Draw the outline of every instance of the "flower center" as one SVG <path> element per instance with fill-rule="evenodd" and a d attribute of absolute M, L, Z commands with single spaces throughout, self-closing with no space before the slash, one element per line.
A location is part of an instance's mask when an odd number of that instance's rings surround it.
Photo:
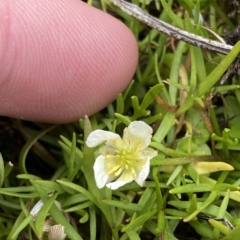
<path fill-rule="evenodd" d="M 124 176 L 127 178 L 132 177 L 136 180 L 137 174 L 142 168 L 145 163 L 146 162 L 142 159 L 141 159 L 137 149 L 131 149 L 125 145 L 124 149 L 118 150 L 120 149 L 115 149 L 114 154 L 109 154 L 105 156 L 106 158 L 106 170 L 107 174 L 112 176 L 115 177 L 119 177 L 124 171 Z"/>

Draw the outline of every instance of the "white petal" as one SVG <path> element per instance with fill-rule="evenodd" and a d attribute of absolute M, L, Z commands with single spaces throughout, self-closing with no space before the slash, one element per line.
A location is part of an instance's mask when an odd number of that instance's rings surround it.
<path fill-rule="evenodd" d="M 126 180 L 122 180 L 126 177 L 124 177 L 124 172 L 123 175 L 116 180 L 116 181 L 106 184 L 107 187 L 113 190 L 115 190 L 124 185 L 133 181 L 134 180 L 132 176 Z"/>
<path fill-rule="evenodd" d="M 138 153 L 141 159 L 146 159 L 150 160 L 158 154 L 157 151 L 154 150 L 150 148 L 147 148 L 143 150 Z"/>
<path fill-rule="evenodd" d="M 107 145 L 103 145 L 99 150 L 98 148 L 98 153 L 105 156 L 106 155 L 116 155 L 116 150 L 118 150 L 117 148 L 106 144 Z"/>
<path fill-rule="evenodd" d="M 152 129 L 149 125 L 142 121 L 135 121 L 131 123 L 128 127 L 129 131 L 134 135 L 138 136 L 142 138 L 146 138 L 151 139 L 153 130 Z"/>
<path fill-rule="evenodd" d="M 144 182 L 148 176 L 150 171 L 150 160 L 147 160 L 145 164 L 142 168 L 141 171 L 137 173 L 137 179 L 135 181 L 141 186 L 145 185 L 144 184 Z"/>
<path fill-rule="evenodd" d="M 92 132 L 91 132 L 88 137 L 86 141 L 87 146 L 89 147 L 93 147 L 97 146 L 105 141 L 114 141 L 112 140 L 118 141 L 122 141 L 119 135 L 115 133 L 113 133 L 109 131 L 100 130 L 96 130 Z"/>
<path fill-rule="evenodd" d="M 103 188 L 109 180 L 109 176 L 105 171 L 105 157 L 102 155 L 101 155 L 96 158 L 96 159 L 93 167 L 94 171 L 95 180 L 98 188 Z"/>
<path fill-rule="evenodd" d="M 43 229 L 42 227 L 43 232 L 49 232 L 50 228 L 57 223 L 51 218 L 49 218 L 44 222 Z"/>
<path fill-rule="evenodd" d="M 137 151 L 145 149 L 150 144 L 153 130 L 152 129 L 151 127 L 142 121 L 134 121 L 124 130 L 123 141 L 129 141 L 131 149 L 137 148 Z"/>
<path fill-rule="evenodd" d="M 66 236 L 65 231 L 64 233 L 64 228 L 63 226 L 59 224 L 60 225 L 55 225 L 50 228 L 48 234 L 48 240 L 64 240 Z"/>

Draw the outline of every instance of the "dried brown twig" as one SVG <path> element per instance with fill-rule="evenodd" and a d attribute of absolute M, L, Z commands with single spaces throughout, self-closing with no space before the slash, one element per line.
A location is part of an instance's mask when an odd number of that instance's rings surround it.
<path fill-rule="evenodd" d="M 212 40 L 193 34 L 181 29 L 175 27 L 158 19 L 143 11 L 142 9 L 135 5 L 130 3 L 123 0 L 108 0 L 112 3 L 128 14 L 132 16 L 140 21 L 157 30 L 175 38 L 183 41 L 195 46 L 226 55 L 232 49 L 232 45 L 224 44 L 220 42 Z"/>

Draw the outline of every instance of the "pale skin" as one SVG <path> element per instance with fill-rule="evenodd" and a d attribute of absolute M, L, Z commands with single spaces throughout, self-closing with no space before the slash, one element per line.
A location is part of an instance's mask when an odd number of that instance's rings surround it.
<path fill-rule="evenodd" d="M 75 121 L 86 115 L 91 115 L 101 110 L 114 100 L 117 94 L 124 90 L 133 76 L 136 67 L 138 56 L 137 44 L 132 32 L 118 20 L 109 15 L 78 0 L 40 0 L 36 1 L 28 0 L 15 1 L 11 0 L 0 0 L 0 7 L 0 115 L 27 120 L 52 123 L 66 123 Z"/>

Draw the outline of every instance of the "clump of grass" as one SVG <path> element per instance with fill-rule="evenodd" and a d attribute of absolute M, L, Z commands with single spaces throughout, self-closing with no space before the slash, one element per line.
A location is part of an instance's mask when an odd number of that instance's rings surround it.
<path fill-rule="evenodd" d="M 109 4 L 96 2 L 96 6 L 104 10 L 114 12 L 132 30 L 138 42 L 140 55 L 137 69 L 134 79 L 124 93 L 119 94 L 115 102 L 108 106 L 105 110 L 71 125 L 53 126 L 32 123 L 31 125 L 12 120 L 12 125 L 21 132 L 20 142 L 26 142 L 19 155 L 19 163 L 14 162 L 14 166 L 9 162 L 10 156 L 9 151 L 4 151 L 4 159 L 0 157 L 0 239 L 47 239 L 47 234 L 42 233 L 45 220 L 51 218 L 58 224 L 63 225 L 68 238 L 73 240 L 84 239 L 135 239 L 236 239 L 239 234 L 239 214 L 236 214 L 240 202 L 239 181 L 240 164 L 238 162 L 240 150 L 240 92 L 238 79 L 234 77 L 230 79 L 223 85 L 219 85 L 219 79 L 239 53 L 240 47 L 238 43 L 227 56 L 211 53 L 178 41 L 147 27 L 125 13 Z M 114 191 L 106 188 L 98 189 L 94 180 L 93 169 L 96 153 L 85 145 L 86 138 L 92 129 L 101 129 L 121 133 L 124 127 L 134 120 L 141 120 L 152 126 L 154 131 L 151 147 L 158 151 L 158 156 L 151 160 L 151 172 L 143 188 L 134 183 L 128 184 Z M 220 36 L 235 27 L 239 19 L 237 13 L 227 11 L 231 1 L 222 1 L 218 4 L 213 1 L 196 1 L 190 0 L 174 2 L 158 1 L 131 1 L 161 20 L 212 39 L 211 34 L 201 27 L 200 16 L 203 16 L 204 23 Z M 200 175 L 193 166 L 200 162 L 209 162 L 228 163 L 234 167 L 234 171 L 222 171 L 212 173 L 210 164 L 208 174 Z M 45 203 L 35 219 L 29 212 L 40 198 Z M 57 207 L 56 201 L 60 204 L 61 208 Z M 230 13 L 236 18 L 229 18 Z"/>

